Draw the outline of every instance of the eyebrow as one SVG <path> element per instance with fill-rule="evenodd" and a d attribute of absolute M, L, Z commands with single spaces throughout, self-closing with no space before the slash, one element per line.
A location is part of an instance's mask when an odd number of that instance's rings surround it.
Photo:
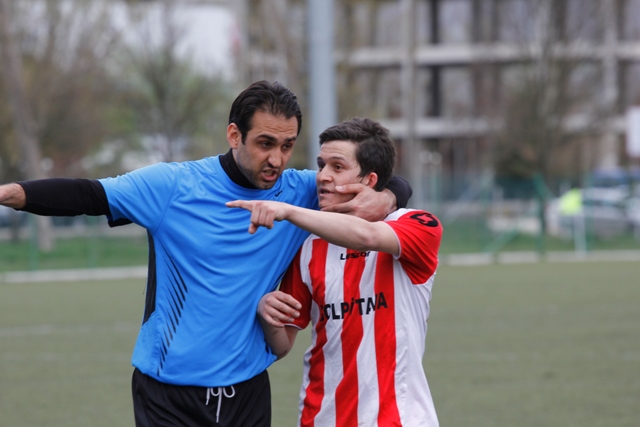
<path fill-rule="evenodd" d="M 268 140 L 274 142 L 278 141 L 278 139 L 272 135 L 268 134 L 260 134 L 255 138 L 263 138 Z M 286 138 L 285 137 L 284 142 L 288 142 L 295 141 L 297 140 L 297 136 L 293 136 L 295 137 Z"/>
<path fill-rule="evenodd" d="M 347 158 L 343 156 L 338 156 L 335 155 L 331 156 L 326 160 L 320 156 L 317 157 L 317 161 L 321 161 L 320 160 L 327 162 L 326 161 L 334 160 L 341 161 L 347 161 Z"/>

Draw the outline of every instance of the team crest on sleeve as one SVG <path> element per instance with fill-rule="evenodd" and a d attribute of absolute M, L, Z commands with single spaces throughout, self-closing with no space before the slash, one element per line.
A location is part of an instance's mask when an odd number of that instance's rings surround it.
<path fill-rule="evenodd" d="M 419 212 L 410 216 L 411 219 L 418 221 L 421 225 L 429 227 L 437 227 L 439 224 L 438 220 L 431 214 L 426 212 Z"/>

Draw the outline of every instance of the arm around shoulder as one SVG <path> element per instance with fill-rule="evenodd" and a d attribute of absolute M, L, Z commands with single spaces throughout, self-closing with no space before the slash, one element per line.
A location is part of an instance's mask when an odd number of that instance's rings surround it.
<path fill-rule="evenodd" d="M 407 208 L 408 202 L 412 195 L 412 190 L 411 186 L 407 180 L 397 175 L 393 175 L 387 184 L 385 190 L 393 194 L 394 202 L 395 206 L 391 209 L 393 210 L 401 208 Z"/>

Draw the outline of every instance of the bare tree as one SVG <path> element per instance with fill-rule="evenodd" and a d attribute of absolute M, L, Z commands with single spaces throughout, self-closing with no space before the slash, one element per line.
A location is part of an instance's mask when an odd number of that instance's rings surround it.
<path fill-rule="evenodd" d="M 513 24 L 504 27 L 513 29 L 513 36 L 520 47 L 523 61 L 510 67 L 503 77 L 503 86 L 500 90 L 502 105 L 492 110 L 499 112 L 503 119 L 495 135 L 496 141 L 495 166 L 498 174 L 519 178 L 530 178 L 538 173 L 547 181 L 551 178 L 553 162 L 578 129 L 583 132 L 594 132 L 604 123 L 602 118 L 612 114 L 607 105 L 597 102 L 599 93 L 594 89 L 602 86 L 602 72 L 589 58 L 590 51 L 579 43 L 582 34 L 599 31 L 595 19 L 598 15 L 598 2 L 582 2 L 580 9 L 569 10 L 570 0 L 532 0 L 527 2 L 518 2 L 519 9 L 503 12 L 502 19 Z"/>
<path fill-rule="evenodd" d="M 25 166 L 27 177 L 34 179 L 41 179 L 47 177 L 41 165 L 42 156 L 37 135 L 37 127 L 33 113 L 29 105 L 25 83 L 23 79 L 23 72 L 22 61 L 13 27 L 14 20 L 13 16 L 15 3 L 10 2 L 10 0 L 0 0 L 0 54 L 4 84 L 8 102 L 13 120 L 13 126 Z M 39 246 L 41 250 L 49 251 L 53 248 L 53 243 L 50 219 L 45 217 L 37 217 Z"/>
<path fill-rule="evenodd" d="M 129 71 L 134 75 L 130 80 L 133 86 L 129 88 L 129 102 L 138 120 L 140 133 L 151 141 L 154 152 L 161 153 L 161 161 L 182 161 L 190 152 L 197 152 L 194 142 L 196 135 L 209 125 L 209 132 L 220 130 L 213 125 L 218 124 L 226 129 L 226 117 L 220 115 L 220 110 L 215 107 L 222 102 L 227 109 L 228 91 L 224 89 L 221 78 L 196 70 L 188 58 L 180 53 L 180 45 L 184 40 L 185 30 L 176 20 L 174 3 L 167 1 L 161 1 L 159 7 L 160 26 L 160 32 L 154 33 L 151 27 L 146 25 L 145 18 L 149 17 L 149 5 L 132 5 L 130 19 L 138 25 L 137 35 L 140 42 L 131 47 L 126 57 Z M 158 5 L 152 5 L 157 9 Z"/>
<path fill-rule="evenodd" d="M 559 171 L 572 167 L 576 160 L 561 157 L 565 147 L 573 140 L 576 132 L 595 133 L 611 113 L 608 105 L 597 102 L 598 94 L 594 89 L 602 86 L 602 71 L 593 64 L 593 49 L 588 49 L 580 40 L 584 37 L 597 37 L 601 29 L 597 22 L 599 2 L 588 1 L 578 2 L 567 0 L 531 0 L 524 2 L 511 2 L 512 6 L 501 11 L 502 26 L 509 34 L 503 36 L 510 37 L 520 50 L 521 61 L 509 67 L 503 76 L 499 99 L 502 104 L 490 109 L 501 117 L 493 137 L 495 141 L 494 164 L 497 176 L 522 179 L 542 178 L 543 182 L 549 184 Z M 543 213 L 545 202 L 543 195 L 539 192 L 542 232 L 546 231 Z"/>
<path fill-rule="evenodd" d="M 112 30 L 108 4 L 100 2 L 84 2 L 29 1 L 16 2 L 1 0 L 0 11 L 3 59 L 1 69 L 5 84 L 4 101 L 11 107 L 14 139 L 18 146 L 23 166 L 21 178 L 34 179 L 45 178 L 49 172 L 59 176 L 84 174 L 80 160 L 102 143 L 109 131 L 111 85 L 107 67 L 108 59 L 118 45 L 118 35 Z M 54 246 L 48 218 L 39 217 L 39 245 L 42 250 L 49 250 Z M 14 151 L 6 145 L 3 150 L 6 154 Z M 7 145 L 12 138 L 6 138 L 3 144 Z"/>
<path fill-rule="evenodd" d="M 244 0 L 231 3 L 242 26 L 239 39 L 238 67 L 242 72 L 240 84 L 245 84 L 262 79 L 279 81 L 295 93 L 303 111 L 307 111 L 306 104 L 308 85 L 308 60 L 305 31 L 306 17 L 306 0 Z M 307 167 L 306 144 L 301 144 L 295 151 L 290 164 L 295 167 Z M 303 125 L 300 140 L 308 140 L 309 126 Z"/>

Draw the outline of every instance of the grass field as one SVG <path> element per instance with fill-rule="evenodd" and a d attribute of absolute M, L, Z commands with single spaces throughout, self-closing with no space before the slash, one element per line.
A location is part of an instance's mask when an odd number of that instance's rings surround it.
<path fill-rule="evenodd" d="M 640 264 L 631 262 L 610 263 L 499 265 L 472 267 L 441 266 L 435 283 L 425 365 L 442 427 L 613 427 L 637 427 L 640 423 Z M 5 427 L 102 427 L 134 426 L 130 398 L 130 357 L 144 301 L 144 279 L 115 282 L 104 282 L 0 285 L 0 426 Z M 270 367 L 273 395 L 274 427 L 295 425 L 302 353 L 308 342 L 308 335 L 302 334 L 292 354 Z"/>

